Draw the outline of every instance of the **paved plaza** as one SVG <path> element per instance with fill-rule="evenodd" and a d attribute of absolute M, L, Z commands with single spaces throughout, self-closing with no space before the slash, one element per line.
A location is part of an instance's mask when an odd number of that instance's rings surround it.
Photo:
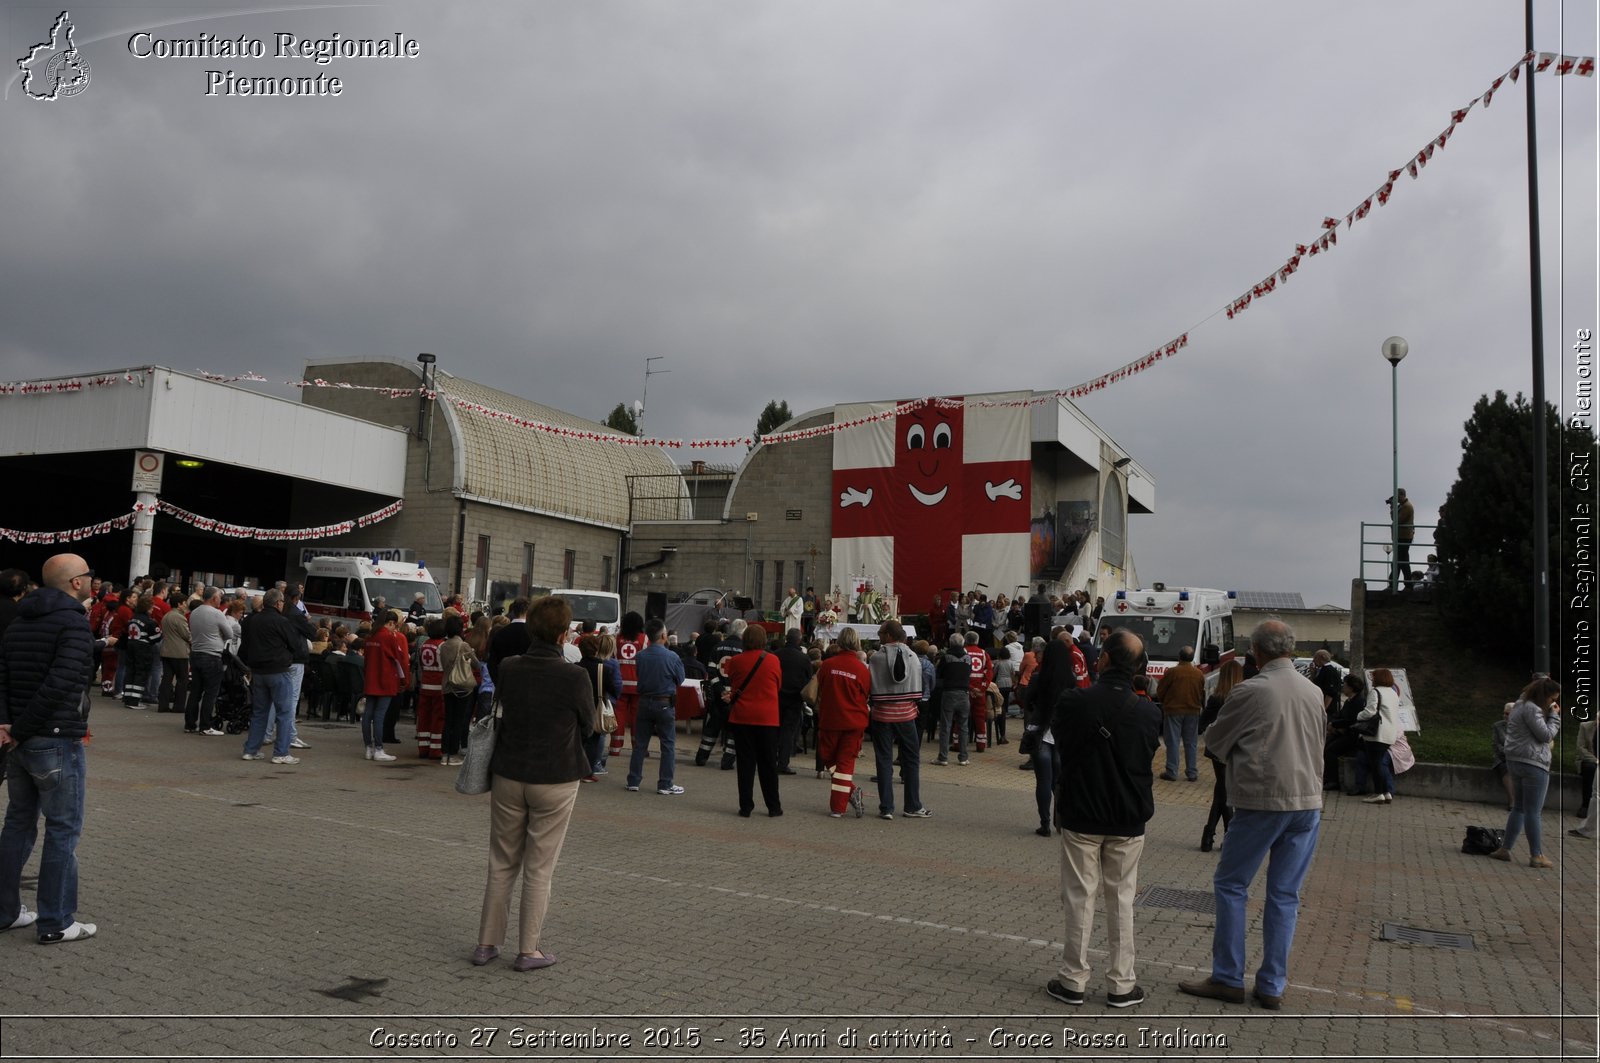
<path fill-rule="evenodd" d="M 1042 990 L 1057 968 L 1062 934 L 1057 841 L 1036 836 L 1031 774 L 1016 770 L 1015 744 L 975 756 L 972 767 L 922 767 L 929 820 L 878 820 L 870 783 L 866 818 L 828 819 L 827 784 L 808 771 L 783 779 L 784 818 L 737 818 L 733 773 L 692 766 L 693 743 L 679 734 L 681 798 L 624 792 L 624 765 L 580 792 L 541 944 L 560 959 L 553 969 L 518 975 L 507 961 L 470 967 L 486 862 L 487 800 L 453 793 L 454 770 L 406 757 L 387 765 L 363 761 L 358 730 L 347 724 L 302 723 L 312 747 L 293 768 L 239 760 L 240 739 L 181 735 L 181 717 L 129 711 L 97 698 L 83 842 L 80 918 L 100 924 L 95 940 L 41 948 L 27 931 L 1 936 L 0 1057 L 367 1058 L 499 1055 L 539 1058 L 1197 1058 L 1593 1058 L 1596 1050 L 1596 845 L 1566 836 L 1571 810 L 1547 809 L 1544 825 L 1552 872 L 1459 853 L 1464 826 L 1501 822 L 1497 808 L 1402 796 L 1386 808 L 1331 794 L 1301 916 L 1284 1011 L 1218 1004 L 1180 995 L 1175 984 L 1209 970 L 1212 915 L 1203 909 L 1216 857 L 1197 850 L 1211 785 L 1158 781 L 1140 885 L 1166 887 L 1179 906 L 1137 908 L 1138 975 L 1150 999 L 1129 1011 L 1106 1008 L 1101 969 L 1085 1007 L 1062 1006 Z M 1472 950 L 1380 941 L 1384 922 L 1471 936 Z M 1251 960 L 1259 959 L 1259 878 L 1251 910 Z M 37 854 L 23 884 L 30 907 Z"/>

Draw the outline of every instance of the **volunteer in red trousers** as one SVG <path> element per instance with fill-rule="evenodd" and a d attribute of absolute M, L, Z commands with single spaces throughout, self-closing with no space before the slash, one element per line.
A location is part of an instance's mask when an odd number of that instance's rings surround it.
<path fill-rule="evenodd" d="M 444 720 L 443 667 L 440 650 L 444 642 L 444 622 L 441 618 L 428 621 L 426 625 L 427 638 L 419 652 L 420 687 L 416 713 L 416 736 L 419 759 L 441 759 Z"/>
<path fill-rule="evenodd" d="M 610 737 L 609 756 L 620 756 L 625 734 L 630 733 L 636 720 L 638 701 L 636 658 L 649 644 L 644 632 L 645 625 L 643 616 L 631 610 L 622 617 L 617 637 L 617 660 L 621 674 L 622 690 L 614 705 L 617 728 Z"/>
<path fill-rule="evenodd" d="M 985 752 L 987 744 L 987 724 L 988 712 L 987 689 L 994 677 L 994 667 L 992 659 L 986 649 L 979 645 L 979 632 L 970 630 L 966 636 L 966 652 L 971 672 L 969 687 L 969 720 L 973 731 L 976 752 Z"/>
<path fill-rule="evenodd" d="M 822 661 L 818 669 L 817 745 L 819 760 L 832 775 L 829 813 L 832 818 L 841 818 L 848 807 L 855 807 L 858 816 L 862 814 L 863 800 L 854 782 L 855 765 L 869 721 L 870 672 L 859 656 L 860 638 L 853 628 L 844 628 L 837 639 L 841 651 Z"/>

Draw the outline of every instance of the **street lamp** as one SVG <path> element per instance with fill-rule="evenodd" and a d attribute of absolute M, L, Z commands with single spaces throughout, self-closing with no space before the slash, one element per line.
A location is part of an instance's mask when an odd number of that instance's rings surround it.
<path fill-rule="evenodd" d="M 1400 559 L 1398 480 L 1398 366 L 1408 353 L 1408 345 L 1404 337 L 1392 336 L 1383 341 L 1381 348 L 1382 356 L 1391 364 L 1392 398 L 1392 489 L 1390 499 L 1392 531 L 1391 540 L 1394 553 L 1391 559 L 1390 590 L 1394 591 L 1398 582 Z"/>

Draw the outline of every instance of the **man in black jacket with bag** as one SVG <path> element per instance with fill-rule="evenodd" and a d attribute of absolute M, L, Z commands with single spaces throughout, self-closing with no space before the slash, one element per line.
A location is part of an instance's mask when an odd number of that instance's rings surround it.
<path fill-rule="evenodd" d="M 1141 641 L 1128 631 L 1117 631 L 1107 639 L 1102 649 L 1108 663 L 1093 687 L 1066 690 L 1055 703 L 1051 727 L 1061 762 L 1055 789 L 1055 823 L 1061 830 L 1061 877 L 1066 916 L 1066 933 L 1060 977 L 1047 983 L 1047 993 L 1068 1005 L 1083 1005 L 1090 972 L 1088 954 L 1096 895 L 1115 896 L 1115 909 L 1107 911 L 1109 1006 L 1130 1007 L 1146 999 L 1134 975 L 1133 902 L 1146 824 L 1154 812 L 1152 759 L 1159 743 L 1161 712 L 1151 701 L 1136 697 L 1130 686 L 1144 649 Z"/>

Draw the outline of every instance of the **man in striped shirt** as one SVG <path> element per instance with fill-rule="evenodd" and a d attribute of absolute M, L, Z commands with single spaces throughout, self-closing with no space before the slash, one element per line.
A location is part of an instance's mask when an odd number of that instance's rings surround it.
<path fill-rule="evenodd" d="M 895 748 L 899 749 L 904 796 L 904 816 L 908 818 L 927 818 L 933 813 L 921 803 L 919 790 L 920 758 L 917 722 L 922 692 L 923 672 L 917 656 L 904 642 L 905 632 L 900 622 L 888 620 L 879 629 L 880 648 L 869 661 L 870 683 L 869 706 L 879 792 L 879 818 L 887 820 L 895 819 L 893 773 Z"/>

